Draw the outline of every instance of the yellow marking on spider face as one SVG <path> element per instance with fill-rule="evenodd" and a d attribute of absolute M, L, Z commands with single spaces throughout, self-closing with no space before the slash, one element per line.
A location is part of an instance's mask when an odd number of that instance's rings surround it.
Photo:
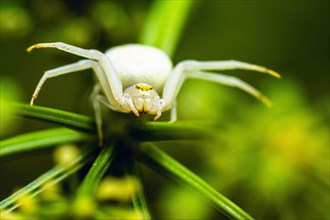
<path fill-rule="evenodd" d="M 145 92 L 148 91 L 152 90 L 154 88 L 150 85 L 145 85 L 137 84 L 135 87 L 140 90 Z"/>

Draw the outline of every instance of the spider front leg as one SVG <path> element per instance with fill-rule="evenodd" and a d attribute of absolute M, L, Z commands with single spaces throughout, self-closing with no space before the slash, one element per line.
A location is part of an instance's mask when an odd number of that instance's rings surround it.
<path fill-rule="evenodd" d="M 40 80 L 34 92 L 30 101 L 30 105 L 34 105 L 34 101 L 37 97 L 43 85 L 47 79 L 66 74 L 83 70 L 93 68 L 95 61 L 83 60 L 81 61 L 76 63 L 70 64 L 53 69 L 46 71 Z"/>
<path fill-rule="evenodd" d="M 70 73 L 84 70 L 89 69 L 93 69 L 94 72 L 99 83 L 96 84 L 91 95 L 96 118 L 97 131 L 99 139 L 99 143 L 101 144 L 103 140 L 102 123 L 101 111 L 99 105 L 99 101 L 108 107 L 113 110 L 117 110 L 118 104 L 114 98 L 105 74 L 99 66 L 97 62 L 89 60 L 81 60 L 79 62 L 67 65 L 50 70 L 46 71 L 39 82 L 33 94 L 30 104 L 33 105 L 34 101 L 37 97 L 37 96 L 46 80 L 53 77 Z M 107 96 L 100 95 L 101 90 Z"/>
<path fill-rule="evenodd" d="M 79 56 L 90 59 L 97 60 L 101 59 L 104 55 L 104 54 L 97 50 L 89 50 L 81 48 L 71 45 L 61 42 L 53 42 L 49 43 L 41 43 L 35 44 L 27 48 L 27 51 L 30 53 L 33 49 L 42 48 L 54 48 Z"/>
<path fill-rule="evenodd" d="M 231 61 L 208 61 L 204 62 L 192 61 L 184 61 L 178 64 L 173 70 L 164 86 L 163 93 L 163 98 L 166 103 L 164 110 L 170 109 L 173 105 L 178 93 L 180 90 L 184 82 L 188 78 L 194 78 L 218 83 L 239 88 L 248 93 L 249 93 L 264 102 L 266 105 L 270 106 L 272 105 L 271 101 L 256 89 L 250 85 L 239 79 L 235 77 L 223 75 L 223 74 L 204 72 L 200 70 L 223 70 L 240 69 L 251 70 L 269 74 L 278 78 L 281 76 L 274 71 L 268 69 L 257 65 L 246 63 L 238 61 Z"/>
<path fill-rule="evenodd" d="M 90 59 L 94 60 L 99 61 L 99 65 L 101 65 L 104 73 L 102 73 L 104 82 L 102 85 L 103 89 L 111 90 L 112 96 L 116 102 L 123 103 L 123 99 L 122 92 L 123 92 L 122 83 L 114 68 L 111 63 L 109 59 L 106 55 L 101 52 L 97 50 L 89 50 L 77 47 L 61 42 L 54 42 L 50 43 L 41 43 L 30 46 L 26 51 L 30 52 L 34 49 L 39 48 L 54 48 L 73 54 Z M 106 83 L 109 85 L 104 86 L 104 83 Z M 107 97 L 109 97 L 109 93 L 108 91 Z M 70 72 L 76 71 L 75 69 Z M 79 66 L 76 68 L 79 69 Z"/>
<path fill-rule="evenodd" d="M 97 62 L 89 60 L 82 60 L 76 63 L 70 64 L 53 69 L 46 71 L 40 80 L 32 96 L 30 103 L 32 105 L 34 104 L 34 100 L 36 99 L 43 85 L 47 79 L 62 75 L 80 71 L 88 69 L 93 69 L 97 77 L 98 81 L 100 81 L 103 89 L 105 93 L 109 100 L 115 102 L 110 89 L 108 85 L 107 80 L 102 71 L 98 65 Z"/>

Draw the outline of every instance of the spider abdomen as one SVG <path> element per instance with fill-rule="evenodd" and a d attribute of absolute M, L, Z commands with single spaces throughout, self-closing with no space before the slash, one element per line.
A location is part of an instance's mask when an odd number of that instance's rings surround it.
<path fill-rule="evenodd" d="M 124 89 L 138 83 L 145 83 L 153 86 L 157 92 L 161 93 L 165 82 L 172 69 L 172 63 L 169 57 L 164 52 L 157 48 L 151 46 L 147 46 L 138 44 L 127 44 L 127 45 L 115 47 L 108 50 L 106 54 L 110 59 L 111 63 L 114 67 L 118 75 L 122 82 Z"/>

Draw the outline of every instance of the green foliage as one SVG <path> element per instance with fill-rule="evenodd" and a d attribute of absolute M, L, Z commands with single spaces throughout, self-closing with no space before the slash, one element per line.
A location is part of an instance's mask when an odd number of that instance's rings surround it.
<path fill-rule="evenodd" d="M 237 219 L 246 219 L 250 218 L 247 214 L 234 204 L 209 186 L 197 176 L 171 158 L 163 152 L 154 147 L 145 147 L 135 153 L 144 161 L 152 161 L 151 168 L 156 169 L 161 168 L 168 173 L 179 180 L 181 179 L 189 185 L 194 188 L 216 205 L 222 212 L 231 217 Z M 0 148 L 2 157 L 23 152 L 29 150 L 37 150 L 43 147 L 48 147 L 68 141 L 72 141 L 72 139 L 79 141 L 83 140 L 86 136 L 73 133 L 69 130 L 65 129 L 53 129 L 46 131 L 36 132 L 9 139 L 1 142 Z M 115 155 L 113 151 L 120 146 L 116 145 L 107 145 L 103 148 L 78 190 L 75 204 L 80 204 L 81 201 L 86 201 L 86 198 L 93 197 L 95 191 L 104 174 L 108 169 Z M 200 135 L 205 132 L 203 126 L 198 125 L 199 131 L 196 127 L 183 123 L 177 125 L 173 124 L 155 123 L 147 123 L 146 125 L 134 128 L 137 134 L 144 133 L 146 142 L 151 140 L 146 137 L 155 135 L 155 140 L 169 140 L 175 138 L 179 140 L 187 137 L 187 134 L 199 133 L 199 138 L 211 136 Z M 15 202 L 23 196 L 27 196 L 32 192 L 38 193 L 43 190 L 42 184 L 54 178 L 52 184 L 54 184 L 82 166 L 79 162 L 83 159 L 79 158 L 70 163 L 65 165 L 63 169 L 60 167 L 50 171 L 2 202 L 0 208 L 4 209 L 11 205 L 16 209 Z M 50 121 L 60 122 L 70 127 L 77 127 L 81 130 L 88 127 L 92 119 L 71 113 L 46 108 L 42 108 L 42 115 L 35 114 L 34 109 L 38 112 L 41 107 L 30 107 L 22 105 L 18 105 L 20 110 L 15 110 L 26 116 L 33 113 L 33 117 L 42 120 L 48 119 Z M 94 140 L 94 146 L 86 153 L 81 157 L 88 157 L 81 163 L 86 164 L 92 159 L 88 156 L 96 146 Z M 148 213 L 145 205 L 137 205 L 139 213 Z M 123 133 L 129 131 L 128 127 L 123 127 Z M 139 203 L 144 204 L 144 199 L 138 199 Z M 135 159 L 125 155 L 123 159 Z M 136 144 L 128 149 L 132 151 Z M 151 215 L 145 214 L 143 218 Z M 121 137 L 111 136 L 116 139 Z M 173 130 L 177 131 L 173 136 Z M 94 213 L 87 213 L 86 215 L 90 215 Z M 150 130 L 144 129 L 149 127 Z M 70 120 L 62 120 L 65 118 Z M 70 118 L 73 114 L 75 116 Z"/>
<path fill-rule="evenodd" d="M 188 185 L 194 188 L 216 205 L 226 216 L 237 219 L 250 219 L 250 216 L 215 190 L 193 173 L 157 148 L 149 146 L 141 148 L 131 156 L 121 153 L 121 158 L 127 162 L 127 171 L 137 177 L 136 170 L 131 168 L 132 162 L 128 162 L 135 159 L 135 154 L 143 161 L 151 161 L 150 167 L 156 169 L 161 168 L 178 180 L 182 179 Z M 181 31 L 183 24 L 192 2 L 156 2 L 146 25 L 144 35 L 142 35 L 142 42 L 160 47 L 170 54 L 172 54 Z M 116 133 L 110 138 L 111 144 L 106 144 L 98 155 L 89 171 L 80 185 L 75 197 L 72 209 L 75 216 L 81 218 L 91 218 L 97 215 L 95 193 L 104 175 L 112 163 L 118 149 L 123 143 L 128 146 L 128 153 L 139 143 L 125 143 L 121 136 L 115 137 Z M 29 203 L 32 198 L 49 186 L 55 184 L 87 164 L 91 159 L 91 153 L 97 149 L 94 141 L 94 147 L 87 148 L 75 159 L 58 165 L 1 202 L 0 207 L 4 215 L 10 215 L 10 211 Z M 41 131 L 9 139 L 1 142 L 1 157 L 47 147 L 67 141 L 81 141 L 87 139 L 85 135 L 62 129 L 52 129 L 45 131 Z M 19 104 L 13 107 L 16 114 L 34 119 L 49 121 L 75 129 L 94 133 L 95 127 L 92 120 L 84 116 L 49 108 L 39 107 L 30 107 Z M 172 139 L 176 140 L 189 137 L 193 138 L 200 137 L 205 134 L 211 135 L 204 131 L 200 125 L 191 125 L 158 124 L 151 126 L 138 124 L 134 128 L 135 137 L 149 141 L 163 139 L 167 140 Z M 137 195 L 132 194 L 132 199 L 138 218 L 145 219 L 151 219 L 142 190 Z M 165 17 L 174 7 L 180 16 L 172 16 L 170 20 Z M 119 133 L 129 135 L 131 131 L 128 126 L 123 126 Z M 36 211 L 30 208 L 29 211 L 33 212 L 32 216 L 38 216 Z M 165 34 L 161 31 L 165 25 Z M 59 158 L 59 162 L 68 160 Z M 145 137 L 148 132 L 151 138 Z M 27 214 L 21 209 L 23 216 Z M 149 33 L 159 33 L 153 36 Z M 155 31 L 155 24 L 159 25 Z M 145 128 L 150 128 L 149 133 Z"/>
<path fill-rule="evenodd" d="M 195 2 L 191 1 L 171 1 L 167 2 L 163 1 L 155 1 L 152 10 L 150 10 L 145 26 L 140 38 L 140 43 L 155 46 L 162 49 L 164 51 L 170 56 L 172 57 L 173 55 L 183 28 L 188 17 L 188 14 Z"/>
<path fill-rule="evenodd" d="M 330 35 L 317 30 L 323 26 L 313 18 L 323 16 L 315 5 L 286 3 L 249 3 L 256 11 L 246 10 L 248 4 L 235 2 L 209 2 L 198 9 L 193 23 L 188 24 L 190 32 L 183 32 L 192 10 L 196 8 L 196 1 L 154 1 L 147 13 L 148 1 L 135 1 L 119 3 L 112 1 L 83 1 L 76 4 L 65 1 L 33 1 L 27 5 L 17 1 L 1 0 L 0 6 L 1 72 L 26 84 L 18 85 L 11 79 L 1 77 L 0 128 L 1 195 L 0 210 L 0 219 L 149 219 L 153 218 L 212 219 L 227 218 L 242 219 L 298 219 L 329 219 L 329 114 L 328 95 L 319 94 L 327 81 L 321 75 L 328 72 L 321 64 L 328 61 L 328 51 L 321 56 L 323 50 L 312 47 L 317 44 L 327 48 L 322 39 Z M 49 108 L 16 103 L 28 99 L 21 91 L 31 91 L 42 70 L 63 64 L 61 56 L 25 55 L 23 49 L 30 44 L 55 40 L 89 48 L 106 49 L 111 46 L 129 42 L 137 42 L 157 46 L 172 56 L 201 59 L 235 58 L 245 60 L 246 54 L 254 54 L 247 59 L 266 59 L 257 63 L 279 63 L 279 70 L 285 78 L 280 81 L 264 85 L 262 90 L 271 97 L 275 107 L 268 109 L 248 97 L 242 97 L 240 92 L 205 82 L 187 81 L 178 99 L 178 112 L 180 121 L 175 123 L 159 122 L 143 122 L 127 115 L 109 112 L 105 122 L 105 139 L 103 148 L 99 147 L 93 119 L 85 115 L 88 111 L 77 99 L 88 100 L 86 85 L 92 80 L 81 75 L 75 78 L 60 79 L 61 84 L 48 83 L 57 92 L 39 96 L 40 103 L 65 109 L 73 106 L 80 114 Z M 305 69 L 308 74 L 304 76 L 309 86 L 302 89 L 287 75 L 301 75 Z M 43 162 L 25 163 L 24 158 L 36 156 L 44 157 L 46 152 L 54 158 L 47 163 Z M 295 17 L 288 21 L 285 13 L 289 14 L 291 8 L 304 16 L 303 21 Z M 8 183 L 11 191 L 17 182 L 25 184 L 8 196 Z M 76 92 L 70 87 L 78 88 L 78 95 L 71 100 L 67 94 Z M 186 35 L 180 46 L 182 50 L 175 54 L 181 35 Z M 312 35 L 318 36 L 318 42 L 305 42 L 303 36 L 312 40 Z M 205 23 L 206 12 L 215 20 L 210 23 Z M 34 172 L 36 165 L 44 168 L 44 174 Z M 262 13 L 267 14 L 259 27 L 257 21 Z M 212 48 L 220 48 L 224 53 L 212 54 Z M 273 26 L 268 17 L 278 21 L 279 27 Z M 305 99 L 305 92 L 309 92 L 314 102 Z M 293 34 L 290 21 L 298 32 L 299 37 Z M 315 59 L 309 58 L 304 64 L 303 57 L 312 54 Z M 23 174 L 28 176 L 29 180 L 16 179 Z M 168 182 L 159 176 L 169 177 L 175 184 Z M 40 125 L 37 130 L 25 121 Z M 23 126 L 26 130 L 24 134 L 16 133 Z M 315 10 L 313 16 L 305 17 L 311 10 Z M 262 80 L 252 79 L 255 83 L 264 84 Z M 258 48 L 250 42 L 258 41 Z M 301 21 L 304 31 L 298 27 Z"/>

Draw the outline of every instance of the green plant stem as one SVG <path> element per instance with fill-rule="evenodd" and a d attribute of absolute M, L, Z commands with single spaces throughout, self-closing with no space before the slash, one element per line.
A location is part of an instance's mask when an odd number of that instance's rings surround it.
<path fill-rule="evenodd" d="M 209 185 L 202 179 L 161 150 L 152 144 L 147 143 L 142 145 L 138 152 L 139 159 L 153 169 L 157 169 L 161 171 L 161 173 L 166 173 L 176 179 L 181 181 L 196 190 L 204 196 L 210 201 L 224 214 L 228 217 L 232 219 L 254 219 L 240 208 L 232 202 Z"/>
<path fill-rule="evenodd" d="M 78 190 L 77 194 L 77 198 L 79 198 L 83 196 L 89 196 L 93 197 L 98 186 L 105 173 L 108 169 L 112 162 L 116 154 L 116 145 L 114 145 L 106 144 L 104 148 L 102 148 L 102 150 L 98 155 L 92 166 L 89 171 L 85 177 Z"/>
<path fill-rule="evenodd" d="M 136 182 L 136 188 L 138 189 L 136 193 L 132 195 L 132 202 L 135 209 L 139 215 L 140 219 L 148 220 L 152 218 L 147 205 L 146 199 L 144 194 L 143 185 L 139 182 L 141 181 L 137 166 L 135 162 L 133 157 L 131 155 L 127 155 L 125 158 L 125 169 L 128 175 L 135 178 L 139 181 L 137 184 Z"/>
<path fill-rule="evenodd" d="M 65 126 L 76 130 L 80 130 L 90 132 L 95 132 L 95 125 L 94 120 L 89 117 L 82 115 L 70 112 L 45 107 L 37 106 L 31 106 L 26 104 L 16 103 L 12 105 L 15 113 L 24 117 L 29 118 L 43 120 L 51 122 Z"/>
<path fill-rule="evenodd" d="M 66 128 L 56 128 L 34 132 L 29 133 L 17 136 L 4 140 L 0 142 L 0 158 L 11 155 L 24 152 L 46 148 L 59 144 L 63 143 L 79 141 L 84 141 L 93 138 L 90 135 L 82 133 Z"/>
<path fill-rule="evenodd" d="M 171 140 L 194 139 L 209 139 L 214 136 L 216 131 L 219 131 L 219 127 L 215 123 L 199 122 L 178 122 L 174 123 L 154 122 L 141 123 L 137 119 L 135 123 L 130 123 L 121 129 L 125 130 L 121 133 L 129 134 L 131 139 L 132 138 L 139 141 L 154 141 Z M 94 120 L 91 118 L 86 116 L 64 111 L 44 107 L 30 106 L 26 104 L 15 104 L 15 113 L 23 117 L 32 118 L 56 123 L 76 130 L 87 131 L 94 134 L 96 132 Z"/>
<path fill-rule="evenodd" d="M 216 133 L 221 129 L 219 126 L 215 126 L 215 124 L 208 123 L 194 122 L 177 122 L 173 123 L 163 122 L 147 122 L 147 123 L 136 126 L 131 127 L 129 132 L 131 137 L 135 140 L 142 141 L 153 141 L 176 140 L 191 140 L 204 139 L 209 140 L 215 137 Z"/>
<path fill-rule="evenodd" d="M 10 212 L 19 206 L 18 200 L 23 196 L 30 196 L 32 197 L 38 194 L 48 187 L 53 185 L 59 182 L 85 165 L 93 158 L 93 153 L 95 150 L 95 148 L 87 147 L 82 152 L 76 159 L 67 164 L 63 166 L 56 166 L 39 177 L 32 182 L 0 202 L 0 210 L 2 211 L 6 208 L 6 212 Z"/>

